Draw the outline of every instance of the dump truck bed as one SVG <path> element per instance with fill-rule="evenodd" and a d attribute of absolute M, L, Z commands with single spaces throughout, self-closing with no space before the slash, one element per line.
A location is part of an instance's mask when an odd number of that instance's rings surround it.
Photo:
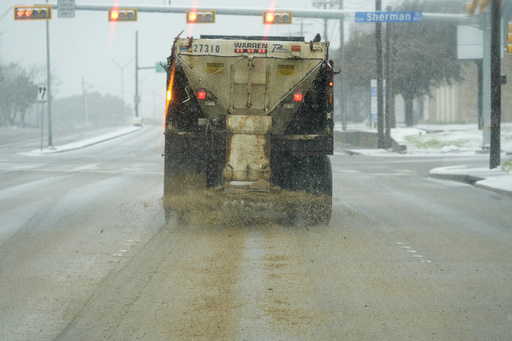
<path fill-rule="evenodd" d="M 326 50 L 326 43 L 309 43 L 299 38 L 284 40 L 263 40 L 263 37 L 225 37 L 203 36 L 199 39 L 184 38 L 177 41 L 177 55 L 190 83 L 189 92 L 192 97 L 200 89 L 205 89 L 209 96 L 200 104 L 208 119 L 223 119 L 227 114 L 236 115 L 267 115 L 272 111 L 273 133 L 284 133 L 298 106 L 293 99 L 294 92 L 299 91 L 303 94 L 307 92 L 325 58 Z M 283 106 L 277 106 L 283 101 Z"/>

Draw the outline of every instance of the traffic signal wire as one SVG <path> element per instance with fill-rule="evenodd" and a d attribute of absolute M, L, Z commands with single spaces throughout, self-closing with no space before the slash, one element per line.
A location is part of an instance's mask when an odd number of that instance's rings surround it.
<path fill-rule="evenodd" d="M 2 21 L 12 9 L 15 6 L 10 6 L 0 17 L 0 21 Z"/>

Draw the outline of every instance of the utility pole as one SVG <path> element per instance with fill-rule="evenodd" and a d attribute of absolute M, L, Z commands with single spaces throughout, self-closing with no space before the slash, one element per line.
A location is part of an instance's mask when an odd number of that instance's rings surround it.
<path fill-rule="evenodd" d="M 375 40 L 376 46 L 377 79 L 377 107 L 378 141 L 378 148 L 385 148 L 384 131 L 384 123 L 383 100 L 383 74 L 382 45 L 382 26 L 381 22 L 376 22 Z M 375 10 L 378 12 L 382 10 L 382 4 L 381 0 L 376 0 Z"/>
<path fill-rule="evenodd" d="M 122 119 L 124 124 L 125 110 L 125 106 L 124 99 L 125 101 L 124 92 L 124 70 L 129 64 L 133 60 L 130 60 L 125 64 L 122 66 L 115 60 L 111 58 L 108 58 L 120 69 L 121 73 L 121 90 L 122 110 Z"/>
<path fill-rule="evenodd" d="M 328 0 L 313 0 L 313 4 L 312 2 L 313 7 L 318 8 L 323 8 L 324 10 L 327 9 L 327 4 Z M 324 41 L 327 41 L 327 26 L 328 22 L 327 19 L 324 19 L 324 30 L 323 35 L 322 37 Z"/>
<path fill-rule="evenodd" d="M 345 34 L 344 29 L 344 17 L 342 16 L 339 21 L 340 31 L 340 57 L 341 63 L 340 67 L 341 87 L 340 104 L 341 110 L 342 128 L 343 132 L 347 130 L 347 121 L 346 88 L 346 84 L 344 64 L 344 38 Z M 344 7 L 343 0 L 339 0 L 339 7 L 341 11 Z"/>
<path fill-rule="evenodd" d="M 391 128 L 394 127 L 394 102 L 393 79 L 393 65 L 392 38 L 392 31 L 393 23 L 389 22 L 386 25 L 386 90 L 385 97 L 386 101 L 385 112 L 385 148 L 391 148 Z M 391 6 L 387 6 L 387 11 L 391 12 L 392 9 Z"/>
<path fill-rule="evenodd" d="M 482 102 L 483 140 L 482 145 L 484 149 L 490 148 L 490 134 L 491 102 L 491 42 L 492 38 L 491 25 L 491 14 L 487 8 L 486 10 L 481 13 L 481 25 L 483 33 L 483 46 L 482 69 L 482 74 L 483 76 L 481 81 L 482 85 Z"/>
<path fill-rule="evenodd" d="M 136 30 L 135 35 L 135 94 L 134 98 L 135 110 L 135 118 L 139 118 L 139 105 L 140 101 L 139 88 L 139 70 L 148 69 L 155 69 L 155 66 L 141 67 L 139 67 L 138 58 L 138 30 Z M 135 120 L 135 124 L 141 124 L 136 120 Z"/>
<path fill-rule="evenodd" d="M 327 37 L 328 21 L 327 19 L 324 19 L 324 39 L 322 40 L 327 41 Z M 327 3 L 328 2 L 324 1 L 323 6 L 324 10 L 327 9 Z"/>
<path fill-rule="evenodd" d="M 500 49 L 501 43 L 500 39 L 501 35 L 500 2 L 499 0 L 492 0 L 491 5 L 491 85 L 491 120 L 490 153 L 490 170 L 501 165 L 500 158 L 501 149 L 500 138 L 501 110 L 501 83 L 500 78 L 501 74 L 501 70 L 500 66 L 501 62 L 500 57 L 501 53 Z"/>
<path fill-rule="evenodd" d="M 48 148 L 51 149 L 53 148 L 52 130 L 51 111 L 51 103 L 52 99 L 51 90 L 51 85 L 50 62 L 50 42 L 49 23 L 49 19 L 46 22 L 46 34 L 47 48 L 46 46 L 47 52 L 47 82 L 48 90 L 47 88 L 48 93 L 47 98 L 48 98 L 47 102 L 48 112 Z M 48 3 L 48 0 L 45 2 Z"/>
<path fill-rule="evenodd" d="M 83 115 L 84 121 L 84 128 L 87 128 L 88 124 L 88 116 L 87 97 L 87 93 L 85 85 L 85 81 L 83 77 L 82 78 L 82 91 L 83 107 L 84 117 Z"/>

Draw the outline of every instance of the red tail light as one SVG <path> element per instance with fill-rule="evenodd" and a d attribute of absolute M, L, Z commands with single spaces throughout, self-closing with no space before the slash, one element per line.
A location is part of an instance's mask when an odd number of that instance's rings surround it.
<path fill-rule="evenodd" d="M 294 91 L 293 97 L 295 102 L 302 102 L 303 100 L 303 95 L 302 91 L 296 91 L 295 93 Z"/>
<path fill-rule="evenodd" d="M 202 88 L 200 89 L 198 89 L 196 93 L 197 97 L 197 99 L 202 100 L 204 100 L 206 97 L 206 89 Z"/>

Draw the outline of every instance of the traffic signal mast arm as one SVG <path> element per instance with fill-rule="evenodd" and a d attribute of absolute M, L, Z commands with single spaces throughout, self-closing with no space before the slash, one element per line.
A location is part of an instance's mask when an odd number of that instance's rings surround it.
<path fill-rule="evenodd" d="M 200 6 L 191 9 L 192 6 L 159 6 L 143 5 L 141 6 L 131 5 L 128 7 L 137 8 L 138 12 L 167 13 L 184 13 L 192 9 L 197 11 L 214 10 L 217 15 L 257 16 L 261 17 L 263 12 L 268 12 L 269 8 L 248 8 Z M 279 12 L 288 11 L 293 12 L 293 17 L 298 18 L 340 19 L 346 16 L 353 16 L 358 11 L 350 10 L 343 10 L 301 9 L 275 8 L 274 11 Z M 431 20 L 436 21 L 448 21 L 453 23 L 457 22 L 464 23 L 478 23 L 477 19 L 460 14 L 422 13 L 423 21 Z M 104 11 L 112 10 L 112 5 L 90 4 L 75 4 L 75 10 Z M 59 8 L 57 4 L 50 5 L 55 9 Z"/>

